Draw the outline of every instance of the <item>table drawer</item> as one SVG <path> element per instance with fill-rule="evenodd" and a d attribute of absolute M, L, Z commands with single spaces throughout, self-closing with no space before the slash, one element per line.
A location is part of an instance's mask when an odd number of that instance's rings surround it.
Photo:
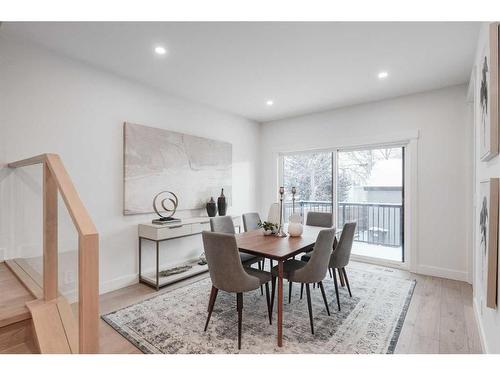
<path fill-rule="evenodd" d="M 186 225 L 171 226 L 167 227 L 161 228 L 157 230 L 157 239 L 165 239 L 179 237 L 188 235 L 192 234 L 192 224 L 188 224 Z"/>

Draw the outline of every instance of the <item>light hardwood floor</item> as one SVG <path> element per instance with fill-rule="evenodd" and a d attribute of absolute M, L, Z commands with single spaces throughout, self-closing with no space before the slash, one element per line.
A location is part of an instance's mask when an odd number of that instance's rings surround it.
<path fill-rule="evenodd" d="M 481 346 L 472 306 L 472 289 L 469 284 L 435 277 L 412 274 L 406 271 L 391 269 L 394 275 L 399 275 L 405 278 L 410 277 L 417 280 L 413 296 L 396 349 L 396 354 L 445 353 L 481 353 Z M 190 279 L 165 288 L 158 292 L 142 284 L 138 284 L 109 293 L 101 295 L 101 313 L 107 313 L 151 297 L 159 293 L 164 293 L 208 276 L 204 274 L 195 278 Z M 100 353 L 139 353 L 141 352 L 101 319 L 100 326 Z M 370 269 L 378 266 L 355 262 L 351 262 L 348 268 Z"/>

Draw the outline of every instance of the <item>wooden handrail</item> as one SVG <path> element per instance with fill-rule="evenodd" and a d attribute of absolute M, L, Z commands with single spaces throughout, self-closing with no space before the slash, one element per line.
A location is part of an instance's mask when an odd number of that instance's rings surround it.
<path fill-rule="evenodd" d="M 43 164 L 46 160 L 46 155 L 48 154 L 42 154 L 33 157 L 9 163 L 7 167 L 14 168 L 15 168 L 27 166 L 37 164 Z"/>
<path fill-rule="evenodd" d="M 77 192 L 58 154 L 42 154 L 37 156 L 7 164 L 12 168 L 17 168 L 37 164 L 43 164 L 43 267 L 44 301 L 53 301 L 58 297 L 57 232 L 57 193 L 60 193 L 67 209 L 77 230 L 79 238 L 78 245 L 79 261 L 78 270 L 79 308 L 79 353 L 98 353 L 99 295 L 99 239 L 97 230 Z"/>

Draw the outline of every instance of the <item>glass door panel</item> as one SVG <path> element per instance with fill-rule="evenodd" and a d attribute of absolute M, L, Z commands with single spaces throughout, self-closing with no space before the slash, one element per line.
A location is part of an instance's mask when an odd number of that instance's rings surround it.
<path fill-rule="evenodd" d="M 404 147 L 391 147 L 389 148 L 374 148 L 370 149 L 338 151 L 337 172 L 337 220 L 339 229 L 343 226 L 345 222 L 353 221 L 357 222 L 355 238 L 352 251 L 353 254 L 393 261 L 404 262 L 404 256 L 404 198 Z"/>
<path fill-rule="evenodd" d="M 309 211 L 333 212 L 333 177 L 333 154 L 330 152 L 316 152 L 314 153 L 302 153 L 286 155 L 283 156 L 283 185 L 285 189 L 284 212 L 284 221 L 287 222 L 294 209 L 299 212 L 304 219 Z M 292 187 L 296 187 L 295 204 L 292 201 Z"/>

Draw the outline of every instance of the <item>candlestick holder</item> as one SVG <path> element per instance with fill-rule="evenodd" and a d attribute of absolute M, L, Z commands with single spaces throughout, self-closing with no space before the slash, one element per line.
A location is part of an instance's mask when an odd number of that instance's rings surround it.
<path fill-rule="evenodd" d="M 280 187 L 279 194 L 280 192 L 280 220 L 279 224 L 278 233 L 275 235 L 278 237 L 287 237 L 287 235 L 284 231 L 283 224 L 283 201 L 284 191 L 284 187 Z"/>
<path fill-rule="evenodd" d="M 296 187 L 292 187 L 292 214 L 295 213 L 295 201 Z"/>

